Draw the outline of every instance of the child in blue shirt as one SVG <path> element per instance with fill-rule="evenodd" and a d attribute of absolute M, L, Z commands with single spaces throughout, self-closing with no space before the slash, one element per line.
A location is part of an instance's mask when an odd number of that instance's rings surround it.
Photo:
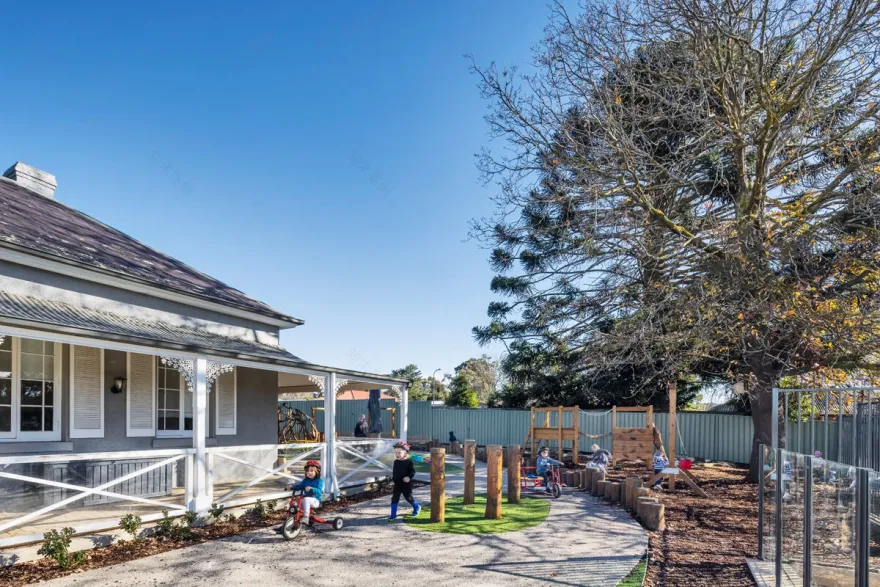
<path fill-rule="evenodd" d="M 669 464 L 669 460 L 665 453 L 665 449 L 656 447 L 653 458 L 653 468 L 655 476 L 661 473 Z M 652 489 L 658 490 L 662 489 L 662 479 L 659 479 Z"/>
<path fill-rule="evenodd" d="M 324 483 L 320 476 L 321 466 L 318 461 L 310 460 L 305 464 L 304 471 L 304 477 L 299 483 L 292 485 L 290 489 L 294 491 L 301 490 L 305 493 L 302 500 L 302 510 L 303 514 L 301 523 L 310 524 L 310 514 L 312 509 L 316 509 L 320 506 L 323 495 Z"/>
<path fill-rule="evenodd" d="M 552 493 L 551 482 L 551 465 L 562 466 L 562 462 L 553 459 L 549 457 L 549 449 L 546 447 L 542 447 L 539 452 L 536 464 L 536 474 L 541 476 L 544 478 L 546 490 L 547 493 Z"/>

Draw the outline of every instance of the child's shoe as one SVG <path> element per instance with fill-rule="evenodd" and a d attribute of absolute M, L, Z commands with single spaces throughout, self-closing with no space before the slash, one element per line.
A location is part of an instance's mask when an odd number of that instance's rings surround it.
<path fill-rule="evenodd" d="M 413 505 L 412 517 L 418 517 L 420 513 L 421 509 L 420 503 L 416 502 Z"/>
<path fill-rule="evenodd" d="M 388 523 L 396 520 L 397 518 L 397 514 L 398 504 L 394 503 L 396 504 L 391 504 L 391 511 L 390 515 L 387 519 Z"/>
<path fill-rule="evenodd" d="M 659 483 L 658 483 L 653 486 L 654 491 L 655 490 L 662 490 L 662 485 Z"/>

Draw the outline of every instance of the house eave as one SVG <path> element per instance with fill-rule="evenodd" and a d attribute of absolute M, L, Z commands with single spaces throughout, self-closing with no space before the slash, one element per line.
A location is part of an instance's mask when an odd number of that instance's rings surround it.
<path fill-rule="evenodd" d="M 204 309 L 227 315 L 251 320 L 282 329 L 287 329 L 302 325 L 305 321 L 280 313 L 262 313 L 229 304 L 220 303 L 201 296 L 187 294 L 159 286 L 142 280 L 63 259 L 0 240 L 0 260 L 106 285 Z"/>
<path fill-rule="evenodd" d="M 361 382 L 379 385 L 394 384 L 408 387 L 412 384 L 409 379 L 316 364 L 294 359 L 273 358 L 227 351 L 221 349 L 179 344 L 143 337 L 121 335 L 5 317 L 0 319 L 0 332 L 18 336 L 41 336 L 46 340 L 70 344 L 79 344 L 132 352 L 151 352 L 159 355 L 162 350 L 171 355 L 192 358 L 203 356 L 238 366 L 323 376 L 333 372 L 338 376 L 351 378 Z"/>

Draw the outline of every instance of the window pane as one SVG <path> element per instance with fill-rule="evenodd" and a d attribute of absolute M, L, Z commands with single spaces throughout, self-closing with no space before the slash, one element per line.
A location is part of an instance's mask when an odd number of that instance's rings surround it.
<path fill-rule="evenodd" d="M 157 408 L 161 411 L 165 406 L 165 393 L 163 389 L 159 389 L 157 393 Z"/>
<path fill-rule="evenodd" d="M 22 353 L 21 360 L 22 378 L 31 379 L 44 379 L 43 359 L 43 355 L 26 354 Z"/>
<path fill-rule="evenodd" d="M 11 432 L 11 407 L 4 407 L 0 406 L 0 432 Z"/>
<path fill-rule="evenodd" d="M 42 408 L 23 407 L 20 411 L 21 418 L 20 429 L 23 432 L 37 432 L 42 430 Z"/>
<path fill-rule="evenodd" d="M 159 389 L 163 389 L 166 387 L 165 382 L 165 369 L 160 366 L 157 370 L 157 385 Z"/>
<path fill-rule="evenodd" d="M 43 381 L 23 381 L 21 383 L 21 405 L 36 405 L 41 406 L 43 403 Z"/>
<path fill-rule="evenodd" d="M 49 342 L 45 342 L 44 345 L 44 354 L 50 356 L 54 356 L 55 352 L 55 343 Z"/>
<path fill-rule="evenodd" d="M 165 430 L 175 431 L 179 430 L 179 417 L 177 412 L 167 412 L 166 419 L 166 426 Z"/>
<path fill-rule="evenodd" d="M 4 350 L 11 351 L 12 349 L 12 337 L 10 336 L 5 336 L 3 341 L 0 345 L 0 350 Z"/>
<path fill-rule="evenodd" d="M 54 357 L 48 356 L 44 358 L 44 366 L 43 373 L 44 373 L 43 380 L 54 380 L 55 376 L 54 369 L 55 360 Z"/>
<path fill-rule="evenodd" d="M 53 431 L 53 408 L 44 408 L 44 431 Z"/>
<path fill-rule="evenodd" d="M 184 418 L 184 430 L 188 431 L 192 431 L 193 429 L 193 419 L 191 414 L 187 414 Z"/>
<path fill-rule="evenodd" d="M 179 407 L 179 391 L 176 389 L 167 389 L 165 392 L 165 406 L 172 409 L 177 410 Z"/>
<path fill-rule="evenodd" d="M 11 377 L 12 365 L 12 353 L 10 352 L 0 351 L 0 375 L 7 377 Z"/>
<path fill-rule="evenodd" d="M 45 384 L 45 399 L 44 406 L 50 406 L 54 405 L 54 386 L 53 382 L 48 382 L 48 380 Z"/>
<path fill-rule="evenodd" d="M 21 351 L 25 353 L 42 354 L 43 352 L 43 342 L 39 340 L 21 338 Z"/>
<path fill-rule="evenodd" d="M 166 383 L 165 387 L 169 389 L 179 389 L 180 385 L 180 376 L 179 372 L 173 369 L 166 369 Z"/>
<path fill-rule="evenodd" d="M 0 379 L 0 404 L 11 405 L 12 399 L 12 383 L 11 379 Z"/>

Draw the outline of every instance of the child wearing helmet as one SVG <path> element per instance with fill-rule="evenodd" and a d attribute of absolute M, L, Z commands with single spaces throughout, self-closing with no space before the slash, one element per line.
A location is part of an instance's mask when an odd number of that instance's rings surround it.
<path fill-rule="evenodd" d="M 398 506 L 401 494 L 413 506 L 412 516 L 415 517 L 419 515 L 421 507 L 417 500 L 412 496 L 412 480 L 415 474 L 415 468 L 409 454 L 410 446 L 403 442 L 399 442 L 394 446 L 395 460 L 393 466 L 392 481 L 393 479 L 393 490 L 391 508 L 391 512 L 388 520 L 392 521 L 396 519 Z"/>
<path fill-rule="evenodd" d="M 320 462 L 311 460 L 304 465 L 304 478 L 298 483 L 291 486 L 291 490 L 295 491 L 300 490 L 304 492 L 302 503 L 303 514 L 301 523 L 310 524 L 310 514 L 312 509 L 317 509 L 320 505 L 323 495 L 324 483 L 320 476 L 321 468 Z"/>
<path fill-rule="evenodd" d="M 550 471 L 552 465 L 561 466 L 564 464 L 563 463 L 549 457 L 549 449 L 546 447 L 541 447 L 536 463 L 536 474 L 544 478 L 546 490 L 547 493 L 552 493 L 551 480 L 551 475 Z"/>

